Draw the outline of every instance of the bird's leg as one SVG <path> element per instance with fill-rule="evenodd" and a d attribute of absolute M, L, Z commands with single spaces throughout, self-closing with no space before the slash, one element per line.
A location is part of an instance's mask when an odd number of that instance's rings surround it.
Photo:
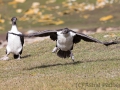
<path fill-rule="evenodd" d="M 54 47 L 53 51 L 52 49 L 52 53 L 53 53 L 57 52 L 58 48 L 59 47 Z"/>
<path fill-rule="evenodd" d="M 1 60 L 9 60 L 9 59 L 8 55 L 10 54 L 7 54 L 0 59 Z"/>
<path fill-rule="evenodd" d="M 19 53 L 19 55 L 18 59 L 19 61 L 21 57 Z"/>
<path fill-rule="evenodd" d="M 71 52 L 70 56 L 74 63 L 74 56 L 72 52 L 73 51 L 69 51 Z"/>

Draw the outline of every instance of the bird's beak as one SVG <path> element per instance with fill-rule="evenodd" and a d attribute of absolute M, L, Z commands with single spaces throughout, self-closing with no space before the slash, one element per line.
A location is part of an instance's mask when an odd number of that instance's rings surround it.
<path fill-rule="evenodd" d="M 18 19 L 13 19 L 12 23 L 13 22 L 16 22 L 17 20 Z"/>
<path fill-rule="evenodd" d="M 16 24 L 16 20 L 15 18 L 12 22 L 12 24 Z"/>

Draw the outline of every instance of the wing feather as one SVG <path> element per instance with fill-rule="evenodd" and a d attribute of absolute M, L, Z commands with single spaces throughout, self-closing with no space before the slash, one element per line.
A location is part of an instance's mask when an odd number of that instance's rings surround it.
<path fill-rule="evenodd" d="M 53 40 L 57 40 L 57 30 L 45 30 L 43 31 L 42 31 L 34 33 L 27 35 L 27 37 L 40 37 L 51 36 L 49 37 Z"/>
<path fill-rule="evenodd" d="M 76 35 L 74 37 L 73 42 L 76 43 L 80 42 L 81 39 L 88 42 L 92 42 L 99 43 L 103 44 L 103 42 L 99 41 L 99 40 L 92 37 L 84 34 L 82 33 L 76 33 Z"/>

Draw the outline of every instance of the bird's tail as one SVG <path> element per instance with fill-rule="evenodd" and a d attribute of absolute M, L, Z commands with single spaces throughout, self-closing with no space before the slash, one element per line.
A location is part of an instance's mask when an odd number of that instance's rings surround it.
<path fill-rule="evenodd" d="M 14 53 L 14 59 L 18 59 L 19 55 L 15 55 Z"/>
<path fill-rule="evenodd" d="M 68 50 L 69 51 L 65 51 L 59 50 L 57 53 L 58 56 L 62 58 L 66 58 L 70 57 L 71 52 Z"/>

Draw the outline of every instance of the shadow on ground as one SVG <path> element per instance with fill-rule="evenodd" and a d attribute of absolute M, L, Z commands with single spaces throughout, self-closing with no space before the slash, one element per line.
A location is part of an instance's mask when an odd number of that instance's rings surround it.
<path fill-rule="evenodd" d="M 90 60 L 78 61 L 67 63 L 65 63 L 61 64 L 63 63 L 51 64 L 45 65 L 37 66 L 29 68 L 25 68 L 24 70 L 31 70 L 41 68 L 47 68 L 57 66 L 61 66 L 70 65 L 74 65 L 84 63 L 97 62 L 111 61 L 116 60 L 116 61 L 120 59 L 120 58 L 112 58 L 111 59 L 107 59 L 95 60 L 90 59 L 92 60 Z"/>
<path fill-rule="evenodd" d="M 20 57 L 22 58 L 26 58 L 32 56 L 30 55 L 26 55 L 24 56 Z"/>

